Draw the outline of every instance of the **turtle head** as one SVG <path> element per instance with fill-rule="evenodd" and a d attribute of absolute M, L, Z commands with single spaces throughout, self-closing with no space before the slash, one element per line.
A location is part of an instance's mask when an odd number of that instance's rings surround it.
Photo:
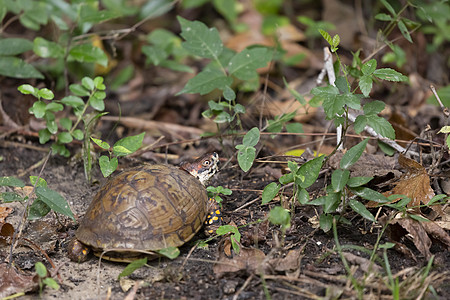
<path fill-rule="evenodd" d="M 180 164 L 180 168 L 185 170 L 198 179 L 204 185 L 218 170 L 219 157 L 217 153 L 213 152 L 214 153 L 209 153 L 205 154 L 194 161 L 189 163 L 187 162 Z"/>

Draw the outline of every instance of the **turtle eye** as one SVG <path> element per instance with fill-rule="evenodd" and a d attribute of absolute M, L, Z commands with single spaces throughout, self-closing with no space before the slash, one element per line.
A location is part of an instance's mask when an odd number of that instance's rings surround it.
<path fill-rule="evenodd" d="M 203 162 L 203 166 L 208 167 L 210 165 L 210 161 L 208 160 L 207 160 Z"/>

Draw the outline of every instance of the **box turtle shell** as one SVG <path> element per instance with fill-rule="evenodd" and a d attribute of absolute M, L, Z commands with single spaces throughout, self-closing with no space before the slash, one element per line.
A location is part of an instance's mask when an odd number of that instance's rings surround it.
<path fill-rule="evenodd" d="M 203 156 L 192 163 L 185 163 L 178 167 L 163 164 L 147 165 L 122 172 L 108 181 L 98 192 L 91 203 L 75 234 L 76 238 L 69 245 L 68 255 L 71 260 L 80 262 L 86 260 L 88 249 L 84 246 L 89 246 L 97 253 L 103 250 L 112 249 L 116 250 L 111 257 L 108 253 L 106 258 L 112 260 L 133 260 L 126 257 L 138 256 L 129 249 L 138 250 L 155 251 L 170 247 L 178 247 L 188 241 L 200 230 L 210 210 L 210 204 L 204 184 L 218 170 L 218 155 L 214 153 Z"/>

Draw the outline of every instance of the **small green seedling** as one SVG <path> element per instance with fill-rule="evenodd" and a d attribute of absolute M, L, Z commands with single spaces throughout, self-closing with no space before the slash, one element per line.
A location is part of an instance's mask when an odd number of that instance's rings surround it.
<path fill-rule="evenodd" d="M 48 273 L 46 268 L 44 264 L 41 262 L 36 262 L 35 267 L 36 274 L 38 275 L 39 290 L 39 294 L 42 295 L 42 292 L 45 286 L 47 286 L 55 290 L 59 290 L 60 286 L 59 285 L 53 278 L 49 277 L 48 278 Z"/>

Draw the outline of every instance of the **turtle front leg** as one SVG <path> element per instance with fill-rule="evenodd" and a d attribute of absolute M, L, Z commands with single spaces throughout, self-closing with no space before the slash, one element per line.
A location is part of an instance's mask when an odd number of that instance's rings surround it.
<path fill-rule="evenodd" d="M 209 236 L 215 234 L 217 229 L 222 225 L 222 221 L 223 221 L 221 213 L 219 204 L 212 198 L 209 198 L 208 205 L 208 213 L 207 217 L 205 221 L 205 234 Z"/>

